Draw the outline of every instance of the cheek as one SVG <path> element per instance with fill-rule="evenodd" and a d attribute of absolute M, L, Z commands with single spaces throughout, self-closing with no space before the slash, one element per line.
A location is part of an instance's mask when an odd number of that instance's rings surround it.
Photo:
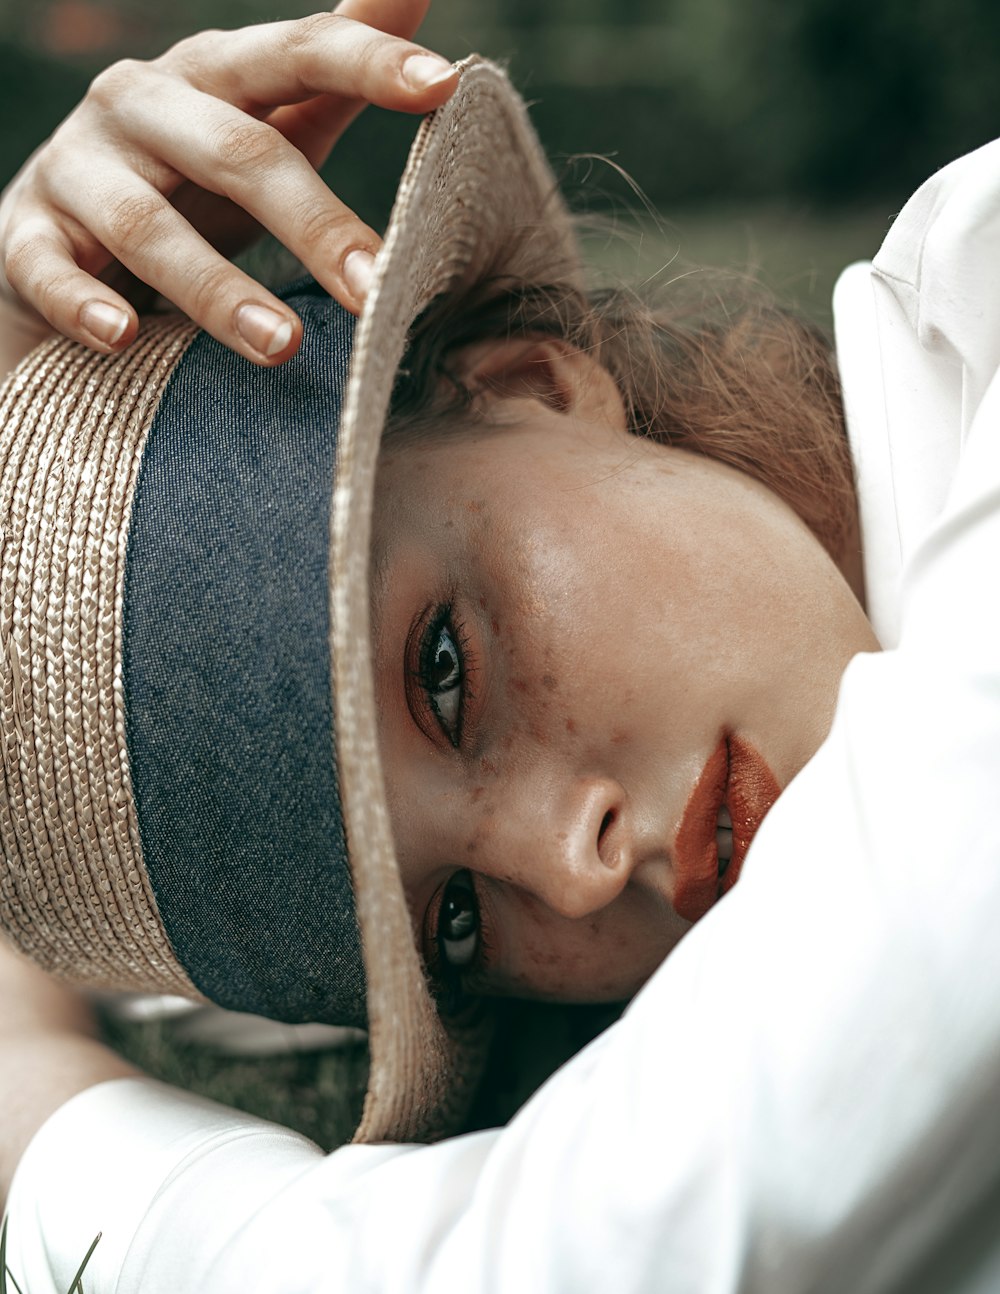
<path fill-rule="evenodd" d="M 661 963 L 679 937 L 678 932 L 666 932 L 662 912 L 626 922 L 607 910 L 588 920 L 563 920 L 530 903 L 525 904 L 514 932 L 509 932 L 502 955 L 503 984 L 500 991 L 506 994 L 567 1002 L 593 1003 L 622 1001 L 632 997 Z"/>

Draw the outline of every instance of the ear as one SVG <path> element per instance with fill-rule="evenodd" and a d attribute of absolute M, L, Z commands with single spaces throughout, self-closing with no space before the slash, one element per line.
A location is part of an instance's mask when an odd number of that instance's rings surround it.
<path fill-rule="evenodd" d="M 538 401 L 556 413 L 590 420 L 612 417 L 624 419 L 624 411 L 618 386 L 606 369 L 590 354 L 561 339 L 551 338 L 522 338 L 506 340 L 489 340 L 473 344 L 459 351 L 455 357 L 456 373 L 477 398 L 488 403 L 528 399 Z"/>

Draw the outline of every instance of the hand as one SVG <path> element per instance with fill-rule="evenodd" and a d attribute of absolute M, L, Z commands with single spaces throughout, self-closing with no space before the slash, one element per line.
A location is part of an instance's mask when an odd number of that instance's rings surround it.
<path fill-rule="evenodd" d="M 193 36 L 150 62 L 119 61 L 97 77 L 83 101 L 24 166 L 0 199 L 0 297 L 29 309 L 63 334 L 105 353 L 124 349 L 137 334 L 136 285 L 163 295 L 215 337 L 259 365 L 279 364 L 295 353 L 301 339 L 301 323 L 290 309 L 226 259 L 266 228 L 274 234 L 341 303 L 356 313 L 363 301 L 380 237 L 337 199 L 315 172 L 339 136 L 366 103 L 423 114 L 448 99 L 459 75 L 449 63 L 409 42 L 430 0 L 344 0 L 332 14 Z"/>

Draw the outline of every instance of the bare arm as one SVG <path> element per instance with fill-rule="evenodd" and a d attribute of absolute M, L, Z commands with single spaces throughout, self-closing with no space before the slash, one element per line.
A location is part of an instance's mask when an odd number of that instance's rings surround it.
<path fill-rule="evenodd" d="M 20 1157 L 34 1133 L 57 1108 L 75 1094 L 103 1080 L 134 1075 L 136 1071 L 95 1039 L 93 1019 L 84 998 L 53 980 L 0 939 L 0 1108 L 4 1111 L 3 1134 L 0 1138 L 0 1195 L 5 1198 Z"/>

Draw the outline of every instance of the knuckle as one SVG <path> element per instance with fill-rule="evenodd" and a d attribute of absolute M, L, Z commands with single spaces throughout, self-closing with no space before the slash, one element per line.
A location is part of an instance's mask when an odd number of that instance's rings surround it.
<path fill-rule="evenodd" d="M 164 214 L 164 200 L 157 194 L 133 194 L 109 197 L 103 208 L 104 242 L 114 252 L 135 253 L 155 237 L 161 228 Z"/>
<path fill-rule="evenodd" d="M 9 285 L 20 293 L 32 288 L 35 279 L 40 250 L 35 240 L 29 237 L 13 235 L 5 245 L 2 265 L 3 273 Z"/>
<path fill-rule="evenodd" d="M 193 74 L 205 65 L 214 66 L 224 52 L 223 46 L 226 33 L 218 29 L 212 28 L 197 32 L 178 41 L 153 62 L 167 71 L 184 75 Z"/>
<path fill-rule="evenodd" d="M 50 320 L 62 318 L 67 313 L 66 306 L 75 296 L 77 274 L 75 270 L 66 269 L 46 275 L 38 285 L 37 297 L 39 311 Z"/>
<path fill-rule="evenodd" d="M 343 15 L 318 13 L 306 16 L 289 23 L 285 33 L 285 46 L 288 53 L 294 55 L 310 50 L 316 41 L 349 21 Z"/>
<path fill-rule="evenodd" d="M 203 322 L 217 315 L 222 304 L 228 299 L 228 289 L 231 269 L 223 263 L 218 265 L 210 264 L 195 268 L 188 277 L 185 287 L 185 307 L 191 318 Z"/>
<path fill-rule="evenodd" d="M 274 128 L 262 122 L 248 118 L 235 121 L 227 121 L 215 129 L 211 141 L 212 151 L 229 171 L 241 172 L 266 168 L 275 163 L 281 140 Z"/>
<path fill-rule="evenodd" d="M 121 102 L 123 97 L 133 91 L 136 83 L 146 65 L 139 60 L 126 58 L 116 61 L 97 74 L 90 83 L 85 98 L 103 108 L 109 108 Z"/>
<path fill-rule="evenodd" d="M 348 236 L 349 231 L 359 224 L 356 217 L 348 211 L 329 210 L 326 206 L 318 206 L 313 202 L 303 206 L 292 215 L 302 246 L 312 251 L 334 244 L 339 246 Z"/>

